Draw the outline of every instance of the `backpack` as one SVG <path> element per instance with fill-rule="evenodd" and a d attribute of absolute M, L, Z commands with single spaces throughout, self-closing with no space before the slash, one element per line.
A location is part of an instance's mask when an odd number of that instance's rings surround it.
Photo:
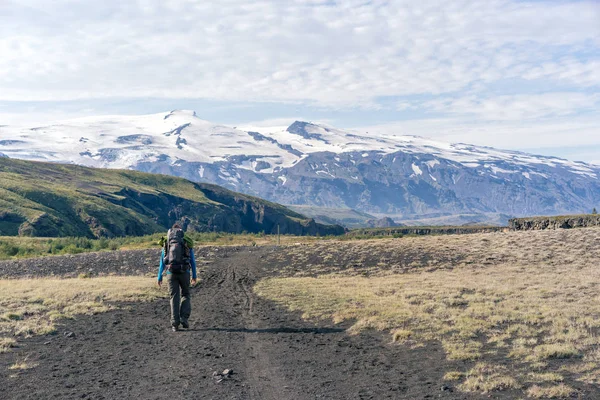
<path fill-rule="evenodd" d="M 167 239 L 165 245 L 164 262 L 169 272 L 176 274 L 187 272 L 189 266 L 190 254 L 190 250 L 184 239 L 184 233 L 182 229 L 176 229 L 170 229 L 167 234 Z"/>

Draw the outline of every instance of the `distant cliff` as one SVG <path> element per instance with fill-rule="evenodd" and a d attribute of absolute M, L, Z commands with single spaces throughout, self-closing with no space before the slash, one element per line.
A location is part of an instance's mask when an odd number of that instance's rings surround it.
<path fill-rule="evenodd" d="M 372 219 L 367 221 L 366 223 L 368 228 L 388 228 L 392 227 L 403 226 L 402 224 L 399 224 L 395 222 L 392 218 L 388 217 L 382 217 L 384 218 L 376 219 Z"/>
<path fill-rule="evenodd" d="M 564 228 L 562 229 L 585 227 L 600 226 L 600 215 L 596 214 L 590 214 L 588 215 L 578 215 L 546 217 L 514 218 L 509 220 L 509 227 L 513 230 L 532 230 L 555 229 Z"/>
<path fill-rule="evenodd" d="M 372 228 L 356 229 L 351 231 L 346 235 L 351 236 L 393 236 L 416 235 L 435 235 L 458 234 L 483 233 L 492 232 L 500 232 L 508 230 L 508 227 L 488 226 L 460 226 L 456 227 L 450 226 L 434 226 L 432 227 L 420 226 L 414 227 L 403 227 L 381 228 Z"/>

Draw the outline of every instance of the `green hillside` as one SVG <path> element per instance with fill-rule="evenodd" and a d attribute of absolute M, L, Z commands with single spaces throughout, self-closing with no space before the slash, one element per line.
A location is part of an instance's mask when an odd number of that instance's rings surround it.
<path fill-rule="evenodd" d="M 0 235 L 40 236 L 51 237 L 64 236 L 109 237 L 132 235 L 137 236 L 163 231 L 176 222 L 181 222 L 189 231 L 254 232 L 275 233 L 279 224 L 281 232 L 299 235 L 313 234 L 339 234 L 344 232 L 342 227 L 320 224 L 280 205 L 253 197 L 233 192 L 215 185 L 195 183 L 180 178 L 122 170 L 95 169 L 73 165 L 35 162 L 0 158 Z"/>

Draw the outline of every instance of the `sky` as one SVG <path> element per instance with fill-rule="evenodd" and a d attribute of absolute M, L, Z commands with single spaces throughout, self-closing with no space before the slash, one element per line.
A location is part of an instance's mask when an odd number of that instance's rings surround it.
<path fill-rule="evenodd" d="M 406 0 L 217 0 L 119 1 L 52 0 L 0 0 L 0 125 L 33 124 L 91 115 L 156 113 L 176 109 L 194 109 L 202 119 L 229 125 L 280 126 L 299 120 L 328 123 L 333 126 L 387 134 L 411 134 L 443 140 L 527 151 L 600 164 L 600 0 L 578 1 L 542 0 Z"/>

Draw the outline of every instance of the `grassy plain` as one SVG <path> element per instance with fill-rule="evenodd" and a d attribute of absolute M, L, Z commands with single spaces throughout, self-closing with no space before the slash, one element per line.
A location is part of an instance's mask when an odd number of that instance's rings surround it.
<path fill-rule="evenodd" d="M 563 398 L 576 394 L 578 385 L 596 385 L 600 383 L 600 272 L 597 267 L 600 256 L 600 228 L 570 230 L 513 232 L 345 242 L 326 242 L 290 248 L 266 261 L 281 264 L 285 277 L 269 278 L 258 283 L 254 289 L 258 294 L 281 304 L 292 310 L 300 310 L 307 319 L 330 318 L 337 322 L 353 321 L 351 332 L 357 333 L 366 329 L 389 331 L 390 340 L 410 346 L 426 346 L 429 341 L 441 341 L 448 359 L 462 361 L 465 369 L 447 372 L 446 379 L 465 392 L 489 392 L 517 388 L 530 398 Z"/>
<path fill-rule="evenodd" d="M 87 252 L 159 248 L 158 242 L 166 233 L 158 233 L 152 235 L 123 237 L 108 239 L 93 239 L 78 237 L 54 238 L 28 237 L 0 236 L 0 260 L 70 254 L 77 254 Z M 217 246 L 238 245 L 246 246 L 257 245 L 277 245 L 277 235 L 255 234 L 203 233 L 193 232 L 188 233 L 196 245 L 213 245 Z M 300 242 L 305 243 L 326 239 L 326 237 L 281 235 L 280 242 L 284 245 Z"/>
<path fill-rule="evenodd" d="M 130 236 L 111 238 L 92 239 L 83 237 L 63 237 L 59 238 L 37 237 L 0 236 L 0 260 L 27 258 L 101 251 L 130 250 L 138 249 L 159 248 L 158 241 L 166 234 L 164 232 L 142 236 Z M 196 245 L 219 246 L 259 246 L 276 245 L 278 241 L 278 235 L 259 233 L 243 233 L 239 234 L 219 232 L 187 232 Z M 380 239 L 392 236 L 387 234 L 382 236 L 352 234 L 352 236 L 310 236 L 280 235 L 279 240 L 280 245 L 292 245 L 300 243 L 304 244 L 334 240 L 341 241 L 371 240 L 375 238 Z M 398 238 L 404 235 L 393 236 Z"/>

